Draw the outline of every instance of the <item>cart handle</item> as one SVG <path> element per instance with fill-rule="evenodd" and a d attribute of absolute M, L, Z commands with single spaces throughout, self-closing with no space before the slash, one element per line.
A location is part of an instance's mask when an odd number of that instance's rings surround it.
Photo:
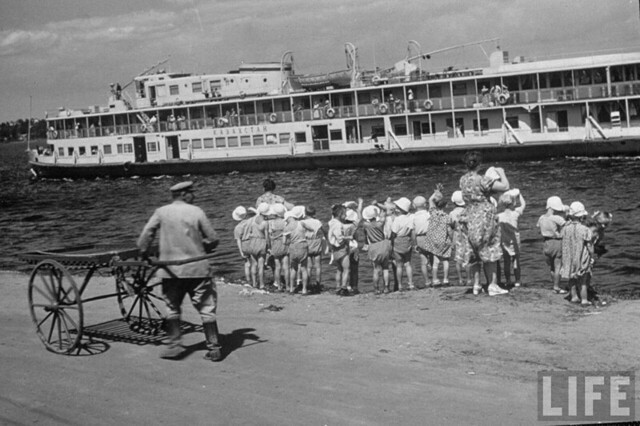
<path fill-rule="evenodd" d="M 194 257 L 180 260 L 165 260 L 161 261 L 156 259 L 152 259 L 148 258 L 144 260 L 133 260 L 129 261 L 115 260 L 113 263 L 114 266 L 169 266 L 182 265 L 202 260 L 213 258 L 215 256 L 215 252 L 203 255 Z"/>

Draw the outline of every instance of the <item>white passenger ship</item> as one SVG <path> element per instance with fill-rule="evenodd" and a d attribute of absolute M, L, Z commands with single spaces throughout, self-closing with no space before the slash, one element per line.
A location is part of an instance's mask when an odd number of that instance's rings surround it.
<path fill-rule="evenodd" d="M 113 83 L 108 105 L 79 110 L 62 108 L 47 119 L 48 133 L 47 149 L 30 152 L 30 164 L 35 175 L 48 178 L 213 173 L 320 168 L 369 167 L 458 161 L 467 149 L 482 149 L 495 161 L 571 156 L 640 155 L 640 53 L 620 53 L 536 61 L 520 57 L 509 59 L 507 52 L 497 50 L 489 56 L 488 67 L 430 72 L 422 69 L 423 53 L 407 58 L 388 70 L 367 71 L 359 69 L 355 45 L 346 43 L 347 70 L 317 75 L 295 75 L 292 54 L 287 51 L 279 62 L 242 64 L 239 69 L 223 74 L 194 75 L 166 72 L 155 67 L 133 79 L 134 97 Z"/>

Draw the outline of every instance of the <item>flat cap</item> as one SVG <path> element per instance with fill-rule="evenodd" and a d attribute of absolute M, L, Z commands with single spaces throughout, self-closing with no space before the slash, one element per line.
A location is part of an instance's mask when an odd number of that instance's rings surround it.
<path fill-rule="evenodd" d="M 171 192 L 189 191 L 193 189 L 193 182 L 191 181 L 186 181 L 173 185 L 170 189 Z"/>

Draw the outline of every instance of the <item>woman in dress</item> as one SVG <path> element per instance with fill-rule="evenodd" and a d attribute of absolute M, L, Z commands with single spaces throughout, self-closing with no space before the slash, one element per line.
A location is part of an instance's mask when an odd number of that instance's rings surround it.
<path fill-rule="evenodd" d="M 464 246 L 459 254 L 463 267 L 470 266 L 470 271 L 473 278 L 473 294 L 479 294 L 482 288 L 480 284 L 480 270 L 483 266 L 489 283 L 487 292 L 490 296 L 509 293 L 497 285 L 497 263 L 502 255 L 500 228 L 498 224 L 496 208 L 490 200 L 492 192 L 503 192 L 509 190 L 509 183 L 502 168 L 495 168 L 496 173 L 494 177 L 478 174 L 482 159 L 479 151 L 472 151 L 465 154 L 464 161 L 468 171 L 460 178 L 460 187 L 466 207 L 459 218 L 464 241 Z"/>

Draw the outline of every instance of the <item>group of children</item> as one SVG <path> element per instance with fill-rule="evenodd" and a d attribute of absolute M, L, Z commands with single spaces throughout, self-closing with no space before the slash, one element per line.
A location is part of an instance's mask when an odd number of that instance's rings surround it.
<path fill-rule="evenodd" d="M 539 219 L 537 225 L 544 240 L 543 247 L 543 252 L 550 271 L 554 291 L 559 294 L 566 294 L 567 290 L 560 287 L 561 278 L 567 280 L 572 303 L 579 303 L 586 306 L 591 305 L 589 294 L 592 269 L 596 259 L 606 252 L 603 240 L 605 231 L 613 219 L 612 213 L 597 211 L 590 216 L 582 203 L 578 201 L 572 202 L 570 206 L 564 205 L 560 197 L 552 196 L 547 199 L 546 207 L 547 211 Z"/>
<path fill-rule="evenodd" d="M 289 211 L 283 203 L 261 203 L 255 208 L 236 207 L 232 215 L 238 223 L 233 234 L 244 262 L 245 278 L 256 288 L 265 288 L 265 265 L 271 265 L 276 290 L 305 294 L 321 288 L 322 256 L 330 253 L 330 264 L 336 267 L 335 286 L 337 295 L 350 295 L 358 292 L 358 272 L 361 253 L 365 253 L 372 265 L 374 290 L 376 294 L 416 289 L 411 262 L 414 253 L 420 257 L 420 266 L 424 287 L 449 285 L 449 261 L 454 262 L 458 285 L 466 285 L 470 278 L 469 267 L 463 265 L 461 251 L 466 246 L 459 218 L 465 207 L 462 191 L 455 191 L 450 198 L 454 206 L 450 212 L 446 210 L 448 200 L 444 197 L 442 185 L 437 185 L 430 197 L 416 196 L 412 201 L 405 197 L 380 203 L 375 201 L 365 207 L 362 199 L 332 206 L 332 217 L 326 227 L 315 216 L 315 209 L 310 206 L 292 206 Z M 565 207 L 558 196 L 547 199 L 547 212 L 540 217 L 537 225 L 544 239 L 543 252 L 551 273 L 554 291 L 562 295 L 568 292 L 560 287 L 561 278 L 568 279 L 573 302 L 588 304 L 588 290 L 594 257 L 602 253 L 602 236 L 613 215 L 599 212 L 589 217 L 580 201 Z M 519 189 L 512 189 L 491 200 L 496 206 L 503 255 L 501 268 L 507 288 L 521 286 L 519 221 L 527 204 Z M 406 286 L 402 281 L 406 273 Z"/>

